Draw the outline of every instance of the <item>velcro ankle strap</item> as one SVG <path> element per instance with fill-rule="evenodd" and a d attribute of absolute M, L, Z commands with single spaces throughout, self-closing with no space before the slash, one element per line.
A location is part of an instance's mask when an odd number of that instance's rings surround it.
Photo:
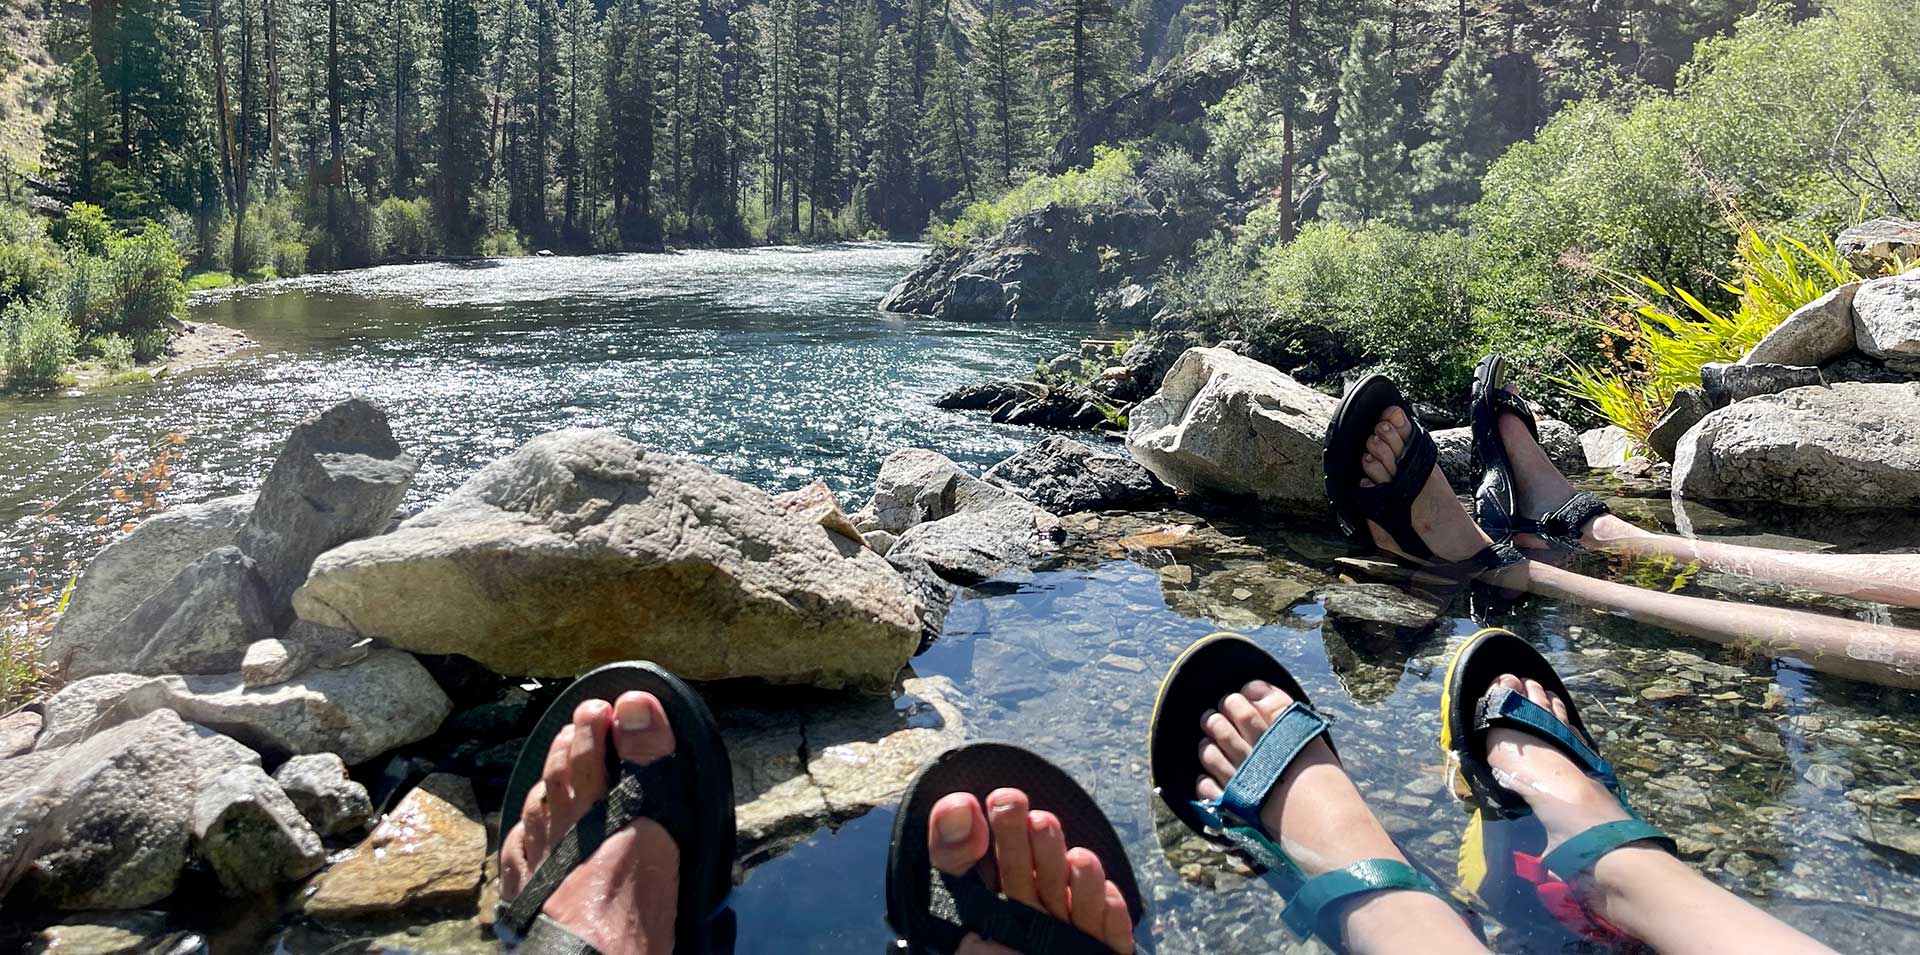
<path fill-rule="evenodd" d="M 1309 880 L 1287 901 L 1282 915 L 1283 921 L 1296 936 L 1303 941 L 1317 934 L 1330 943 L 1338 943 L 1340 936 L 1337 925 L 1328 924 L 1341 908 L 1340 903 L 1353 900 L 1357 896 L 1383 891 L 1412 890 L 1427 892 L 1443 899 L 1447 897 L 1430 878 L 1402 862 L 1384 859 L 1373 859 L 1359 862 L 1342 869 L 1324 873 Z"/>
<path fill-rule="evenodd" d="M 1604 855 L 1630 843 L 1649 841 L 1670 853 L 1676 852 L 1676 843 L 1660 829 L 1642 820 L 1635 818 L 1607 823 L 1592 827 L 1571 838 L 1544 857 L 1542 864 L 1552 874 L 1564 881 L 1571 882 L 1589 872 Z"/>

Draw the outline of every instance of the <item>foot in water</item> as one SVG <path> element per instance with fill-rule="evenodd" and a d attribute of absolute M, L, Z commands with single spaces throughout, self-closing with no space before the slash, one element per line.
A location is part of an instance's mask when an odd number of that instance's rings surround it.
<path fill-rule="evenodd" d="M 1408 861 L 1374 815 L 1325 740 L 1317 738 L 1307 744 L 1260 807 L 1260 826 L 1310 878 L 1369 859 Z M 1354 952 L 1407 950 L 1408 938 L 1421 939 L 1414 947 L 1427 952 L 1485 952 L 1460 918 L 1444 901 L 1426 891 L 1384 891 L 1362 896 L 1346 910 L 1342 941 Z M 1195 793 L 1200 799 L 1216 799 L 1268 727 L 1293 701 L 1289 694 L 1263 681 L 1252 681 L 1203 715 L 1200 727 L 1201 762 L 1208 774 L 1196 780 Z"/>
<path fill-rule="evenodd" d="M 1509 728 L 1493 728 L 1488 734 L 1487 761 L 1500 785 L 1525 799 L 1548 835 L 1544 856 L 1572 837 L 1597 825 L 1630 818 L 1614 795 L 1601 782 L 1589 776 L 1556 746 L 1533 734 Z M 1492 683 L 1487 693 L 1503 688 L 1523 693 L 1534 703 L 1548 710 L 1564 724 L 1568 719 L 1568 711 L 1561 697 L 1546 690 L 1541 683 L 1503 674 Z"/>
<path fill-rule="evenodd" d="M 969 793 L 953 793 L 939 800 L 931 810 L 928 837 L 930 857 L 936 868 L 950 875 L 964 875 L 991 851 L 995 854 L 1000 891 L 1009 898 L 1069 923 L 1123 955 L 1133 951 L 1131 918 L 1122 892 L 1107 878 L 1096 854 L 1082 847 L 1067 848 L 1059 819 L 1047 811 L 1030 809 L 1027 795 L 1019 789 L 1001 788 L 988 795 L 984 812 L 980 801 Z M 1005 947 L 968 934 L 956 955 L 1018 955 Z"/>
<path fill-rule="evenodd" d="M 1454 493 L 1444 474 L 1436 463 L 1412 506 L 1411 518 L 1414 529 L 1438 558 L 1448 562 L 1466 560 L 1491 544 L 1491 540 L 1478 526 Z M 1412 433 L 1412 424 L 1402 407 L 1391 407 L 1383 412 L 1362 454 L 1363 487 L 1388 483 L 1397 472 L 1399 458 Z M 1407 557 L 1384 529 L 1369 521 L 1368 527 L 1377 546 L 1384 550 Z"/>
<path fill-rule="evenodd" d="M 608 789 L 607 748 L 610 744 L 622 759 L 644 766 L 674 751 L 674 736 L 660 702 L 650 694 L 636 691 L 623 694 L 610 705 L 604 700 L 585 700 L 574 710 L 572 723 L 555 736 L 539 782 L 529 791 L 520 823 L 505 838 L 501 853 L 502 898 L 514 899 L 552 848 Z M 541 911 L 607 955 L 664 955 L 673 948 L 678 890 L 679 850 L 665 829 L 656 821 L 642 819 L 607 837 L 595 852 L 567 875 Z"/>
<path fill-rule="evenodd" d="M 1575 496 L 1576 490 L 1558 469 L 1519 416 L 1503 410 L 1498 421 L 1499 435 L 1506 451 L 1513 478 L 1517 516 L 1536 521 L 1565 504 Z M 1642 533 L 1637 529 L 1608 515 L 1601 515 L 1582 529 L 1583 543 L 1589 546 L 1602 542 L 1596 538 L 1596 531 L 1610 539 L 1621 535 Z M 1515 543 L 1524 548 L 1542 549 L 1550 547 L 1548 543 L 1530 534 L 1516 535 Z M 1516 396 L 1520 393 L 1516 386 L 1508 384 L 1505 389 Z"/>

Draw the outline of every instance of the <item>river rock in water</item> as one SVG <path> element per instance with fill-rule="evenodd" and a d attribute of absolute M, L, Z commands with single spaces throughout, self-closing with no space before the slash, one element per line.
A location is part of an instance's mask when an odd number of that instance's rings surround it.
<path fill-rule="evenodd" d="M 888 553 L 889 559 L 896 564 L 922 562 L 947 582 L 971 587 L 992 577 L 1028 569 L 1050 556 L 1065 537 L 1063 528 L 1055 515 L 1011 494 L 1006 500 L 970 507 L 936 521 L 919 524 L 906 531 Z"/>
<path fill-rule="evenodd" d="M 564 676 L 617 660 L 651 659 L 690 679 L 760 677 L 775 682 L 886 687 L 920 641 L 917 607 L 886 560 L 817 523 L 786 513 L 766 493 L 682 458 L 648 451 L 628 439 L 603 431 L 576 429 L 545 434 L 480 471 L 447 498 L 385 535 L 348 544 L 322 555 L 293 602 L 301 619 L 368 635 L 420 653 L 461 653 L 502 674 Z"/>
<path fill-rule="evenodd" d="M 355 396 L 295 425 L 265 479 L 255 509 L 236 540 L 243 551 L 259 565 L 276 617 L 286 616 L 290 595 L 303 583 L 316 556 L 347 542 L 385 530 L 419 466 L 396 442 L 383 409 L 366 399 Z"/>
<path fill-rule="evenodd" d="M 1149 506 L 1171 497 L 1171 491 L 1156 476 L 1129 458 L 1100 452 L 1081 442 L 1055 435 L 994 465 L 982 478 L 988 483 L 1011 490 L 1059 516 L 1083 510 L 1123 509 Z"/>
<path fill-rule="evenodd" d="M 425 777 L 350 854 L 325 869 L 307 885 L 300 904 L 306 915 L 323 920 L 349 920 L 400 912 L 465 908 L 469 913 L 479 888 L 488 852 L 488 839 L 471 782 L 462 777 L 439 772 Z"/>
<path fill-rule="evenodd" d="M 1159 392 L 1139 404 L 1131 415 L 1127 443 L 1131 455 L 1168 484 L 1186 493 L 1250 497 L 1284 510 L 1322 514 L 1325 508 L 1321 463 L 1324 436 L 1337 401 L 1298 382 L 1278 370 L 1222 348 L 1197 348 L 1186 351 L 1171 367 Z"/>
<path fill-rule="evenodd" d="M 1740 402 L 1712 413 L 1683 438 L 1676 452 L 1673 480 L 1675 497 L 1710 500 L 1769 501 L 1800 507 L 1920 509 L 1920 384 L 1836 384 L 1828 387 L 1806 387 Z"/>
<path fill-rule="evenodd" d="M 76 584 L 65 612 L 57 619 L 44 652 L 45 661 L 66 666 L 69 677 L 84 676 L 117 666 L 126 656 L 112 653 L 99 655 L 90 652 L 99 636 L 115 627 L 190 564 L 215 549 L 232 544 L 254 508 L 254 495 L 243 494 L 175 508 L 147 518 L 125 537 L 103 550 L 89 565 Z"/>

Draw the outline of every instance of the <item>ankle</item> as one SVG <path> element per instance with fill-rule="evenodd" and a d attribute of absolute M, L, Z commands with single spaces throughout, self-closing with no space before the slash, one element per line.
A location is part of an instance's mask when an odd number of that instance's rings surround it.
<path fill-rule="evenodd" d="M 1676 904 L 1685 904 L 1684 897 L 1695 882 L 1705 883 L 1693 870 L 1664 850 L 1644 844 L 1633 844 L 1622 847 L 1601 857 L 1589 874 L 1575 883 L 1583 901 L 1596 914 L 1631 935 L 1644 938 L 1650 927 L 1659 924 L 1661 911 Z"/>
<path fill-rule="evenodd" d="M 1337 920 L 1345 947 L 1358 954 L 1417 951 L 1429 953 L 1477 953 L 1486 951 L 1460 914 L 1443 900 L 1427 892 L 1403 890 L 1377 893 L 1362 897 L 1346 909 Z"/>

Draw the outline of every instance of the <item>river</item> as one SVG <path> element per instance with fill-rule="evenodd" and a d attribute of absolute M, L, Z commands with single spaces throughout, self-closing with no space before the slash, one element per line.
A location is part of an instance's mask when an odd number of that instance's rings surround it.
<path fill-rule="evenodd" d="M 606 427 L 777 491 L 820 478 L 858 503 L 888 451 L 918 444 L 980 468 L 1039 438 L 1039 433 L 932 408 L 933 397 L 959 383 L 1020 370 L 1086 335 L 1086 325 L 963 326 L 880 316 L 873 303 L 922 253 L 918 245 L 866 245 L 392 267 L 281 282 L 195 303 L 190 318 L 242 329 L 259 347 L 180 377 L 57 400 L 1 402 L 0 490 L 0 569 L 56 583 L 100 546 L 152 489 L 163 505 L 197 501 L 254 485 L 291 423 L 349 392 L 384 403 L 400 440 L 424 462 L 407 506 L 435 500 L 483 463 L 539 432 L 566 426 Z M 1422 636 L 1383 635 L 1329 621 L 1320 594 L 1340 585 L 1339 547 L 1319 528 L 1277 527 L 1233 513 L 1082 517 L 1077 527 L 1088 539 L 1172 523 L 1198 529 L 1184 548 L 1120 559 L 1091 544 L 1049 567 L 960 600 L 939 643 L 913 663 L 917 673 L 955 681 L 975 735 L 1019 740 L 1058 760 L 1087 784 L 1122 832 L 1152 904 L 1160 952 L 1237 953 L 1288 950 L 1275 898 L 1261 882 L 1223 873 L 1197 884 L 1179 875 L 1191 852 L 1157 832 L 1144 770 L 1146 726 L 1158 677 L 1190 640 L 1224 626 L 1248 633 L 1287 661 L 1320 706 L 1334 716 L 1341 754 L 1387 826 L 1418 859 L 1446 873 L 1465 818 L 1446 792 L 1435 740 L 1440 676 L 1449 644 L 1477 627 L 1459 600 Z M 1846 951 L 1920 950 L 1919 704 L 1913 694 L 1829 678 L 1796 665 L 1705 645 L 1604 612 L 1533 600 L 1497 619 L 1536 641 L 1563 670 L 1643 813 L 1680 838 L 1685 856 L 1716 880 Z M 813 836 L 749 872 L 735 895 L 740 953 L 879 952 L 889 943 L 881 891 L 891 811 L 883 809 Z M 1879 622 L 1915 623 L 1912 614 L 1714 577 L 1600 565 L 1594 570 L 1725 599 L 1760 599 Z M 282 939 L 282 951 L 434 950 L 473 935 L 468 922 L 375 943 L 317 930 Z M 1495 927 L 1496 948 L 1508 952 L 1555 950 L 1538 926 Z M 1705 531 L 1748 536 L 1784 528 L 1707 512 Z M 1671 520 L 1658 506 L 1621 498 L 1622 509 L 1650 523 Z M 164 474 L 126 475 L 154 458 L 169 448 Z M 135 500 L 116 500 L 112 489 L 130 482 Z M 60 499 L 49 519 L 29 518 Z"/>

